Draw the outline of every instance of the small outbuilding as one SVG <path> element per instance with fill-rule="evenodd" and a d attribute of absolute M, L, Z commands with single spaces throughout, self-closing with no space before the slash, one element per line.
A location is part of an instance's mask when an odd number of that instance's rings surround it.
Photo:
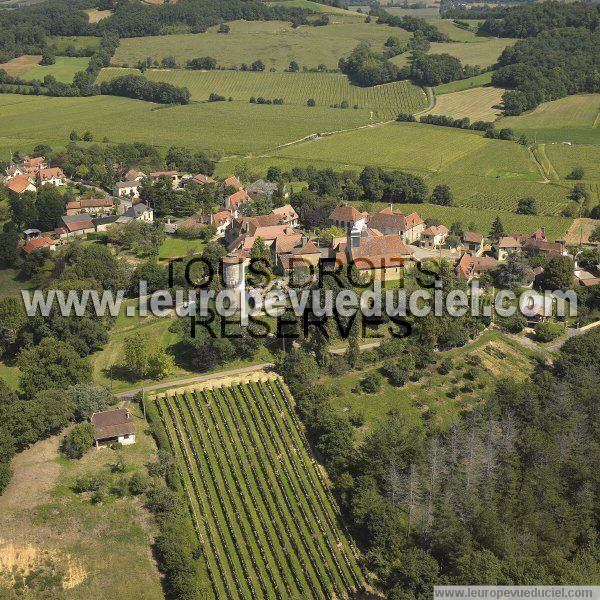
<path fill-rule="evenodd" d="M 90 420 L 94 427 L 94 440 L 96 447 L 113 443 L 118 442 L 124 445 L 130 445 L 136 442 L 135 425 L 133 421 L 129 410 L 121 408 L 111 410 L 93 413 Z"/>

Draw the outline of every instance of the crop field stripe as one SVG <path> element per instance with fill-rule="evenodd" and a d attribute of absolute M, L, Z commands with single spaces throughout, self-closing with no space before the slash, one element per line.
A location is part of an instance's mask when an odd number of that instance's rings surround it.
<path fill-rule="evenodd" d="M 305 468 L 311 488 L 317 497 L 319 505 L 338 544 L 342 543 L 335 525 L 339 520 L 340 512 L 331 490 L 327 485 L 318 465 L 314 458 L 305 453 L 301 454 L 303 461 L 309 460 L 311 468 L 305 464 Z M 275 379 L 275 388 L 292 421 L 291 429 L 298 445 L 307 448 L 311 447 L 288 396 L 279 379 Z M 349 535 L 342 549 L 345 561 L 351 571 L 356 585 L 359 585 L 364 576 L 357 562 L 358 551 L 349 541 Z M 276 395 L 272 381 L 266 383 L 276 402 Z M 352 560 L 346 555 L 346 550 L 350 551 Z M 283 415 L 283 410 L 279 409 L 280 414 Z M 312 478 L 314 474 L 317 481 Z"/>
<path fill-rule="evenodd" d="M 289 424 L 288 419 L 283 417 L 285 413 L 270 382 L 266 384 L 258 383 L 259 397 L 263 398 L 267 407 L 271 406 L 267 399 L 271 397 L 277 409 L 277 414 L 271 411 L 271 415 L 274 421 L 282 439 L 289 439 L 292 445 L 301 469 L 300 473 L 305 477 L 301 478 L 298 470 L 294 468 L 303 494 L 306 498 L 310 498 L 309 507 L 314 519 L 318 523 L 321 533 L 329 551 L 334 558 L 338 572 L 343 579 L 346 587 L 350 588 L 360 585 L 360 580 L 355 571 L 340 537 L 331 519 L 331 514 L 326 510 L 326 505 L 320 493 L 322 483 L 312 480 L 311 473 L 317 466 L 307 462 L 307 453 L 301 451 L 303 444 L 299 437 L 295 423 Z M 279 426 L 278 420 L 282 421 L 287 435 L 285 435 Z M 285 449 L 291 462 L 292 457 L 286 444 Z"/>
<path fill-rule="evenodd" d="M 290 520 L 302 533 L 299 538 L 303 551 L 308 558 L 318 586 L 312 588 L 313 595 L 327 599 L 331 596 L 330 579 L 323 571 L 316 558 L 318 554 L 314 539 L 315 532 L 307 525 L 304 514 L 306 499 L 299 497 L 292 488 L 287 466 L 277 452 L 277 445 L 273 437 L 273 433 L 268 426 L 263 414 L 251 413 L 250 418 L 256 428 L 263 433 L 266 433 L 272 449 L 268 449 L 264 435 L 260 437 L 270 466 L 267 470 L 275 479 L 277 488 L 281 493 L 282 498 L 290 516 Z M 259 406 L 250 395 L 245 393 L 244 388 L 240 387 L 242 398 L 242 405 L 249 410 L 252 405 Z M 280 462 L 278 467 L 274 462 L 273 456 L 277 457 Z"/>
<path fill-rule="evenodd" d="M 239 461 L 235 463 L 231 459 L 232 454 L 237 458 L 229 424 L 223 420 L 229 441 L 231 452 L 226 451 L 227 446 L 224 436 L 213 413 L 214 397 L 209 400 L 203 392 L 203 396 L 207 401 L 208 410 L 212 424 L 212 428 L 216 431 L 219 445 L 215 445 L 215 441 L 212 437 L 210 425 L 208 429 L 202 430 L 209 436 L 212 449 L 220 448 L 220 452 L 216 452 L 223 480 L 227 482 L 227 475 L 224 471 L 223 458 L 227 464 L 229 478 L 234 482 L 235 494 L 229 494 L 238 500 L 238 508 L 235 514 L 238 520 L 240 503 L 245 518 L 239 523 L 244 537 L 245 546 L 249 548 L 256 547 L 261 558 L 263 567 L 259 566 L 254 552 L 250 552 L 250 559 L 257 577 L 259 585 L 265 597 L 281 597 L 280 585 L 276 580 L 273 567 L 265 553 L 265 544 L 269 542 L 258 517 L 254 511 L 254 506 L 250 506 L 247 501 L 251 494 L 247 481 Z M 199 439 L 202 435 L 198 424 L 198 414 L 204 426 L 206 422 L 206 416 L 203 411 L 204 406 L 200 402 L 196 394 L 192 394 L 192 401 L 187 393 L 184 397 L 186 401 L 186 405 L 192 417 L 193 423 Z M 268 590 L 260 574 L 265 570 L 270 583 L 270 589 Z M 251 529 L 249 534 L 247 527 Z"/>
<path fill-rule="evenodd" d="M 263 482 L 258 475 L 257 467 L 250 457 L 259 449 L 254 444 L 251 451 L 242 433 L 238 422 L 230 406 L 226 390 L 219 388 L 223 402 L 216 401 L 216 405 L 223 421 L 226 425 L 230 434 L 230 443 L 241 470 L 252 473 L 254 486 L 247 484 L 247 487 L 251 501 L 257 515 L 261 515 L 261 506 L 253 486 L 257 488 L 269 519 L 268 526 L 258 516 L 259 526 L 263 528 L 264 534 L 268 539 L 269 547 L 276 553 L 275 560 L 279 575 L 288 596 L 292 596 L 292 586 L 296 588 L 301 595 L 302 589 L 290 575 L 290 571 L 295 572 L 296 568 L 291 554 L 286 546 L 279 522 L 275 516 L 273 506 L 269 503 L 269 499 L 263 488 Z M 239 441 L 243 451 L 241 454 L 235 441 Z M 289 571 L 284 570 L 284 565 L 287 565 Z M 221 403 L 227 410 L 222 410 Z"/>
<path fill-rule="evenodd" d="M 261 389 L 250 383 L 247 387 L 259 411 L 263 411 L 262 416 L 268 414 L 278 434 L 276 450 L 283 458 L 282 463 L 287 466 L 287 475 L 295 497 L 301 497 L 304 502 L 301 504 L 302 509 L 302 516 L 308 527 L 315 528 L 321 533 L 317 537 L 320 543 L 316 544 L 319 555 L 323 561 L 329 577 L 335 583 L 340 584 L 348 589 L 352 586 L 342 568 L 325 530 L 316 514 L 307 489 L 296 464 L 302 461 L 302 453 L 296 448 L 297 455 L 296 460 L 292 457 L 287 444 L 283 444 L 283 440 L 290 441 L 289 435 L 285 435 L 281 429 L 274 413 L 272 404 L 268 402 Z M 297 483 L 300 488 L 300 494 L 295 484 Z M 308 506 L 308 515 L 305 511 Z M 322 547 L 324 542 L 326 548 Z"/>
<path fill-rule="evenodd" d="M 218 588 L 220 593 L 215 598 L 220 598 L 222 593 L 231 600 L 238 597 L 230 583 L 227 577 L 221 553 L 223 549 L 219 550 L 213 531 L 213 525 L 208 522 L 205 516 L 213 514 L 210 508 L 202 502 L 201 498 L 208 498 L 206 494 L 202 495 L 199 490 L 197 482 L 194 478 L 192 469 L 191 460 L 184 446 L 181 433 L 177 428 L 169 399 L 165 398 L 164 403 L 169 415 L 169 423 L 165 418 L 161 403 L 157 400 L 156 405 L 175 457 L 182 459 L 185 466 L 185 475 L 183 482 L 186 489 L 188 498 L 191 502 L 190 509 L 193 515 L 199 511 L 211 552 L 207 552 L 207 567 L 211 558 L 216 564 L 216 570 L 220 577 Z M 204 538 L 198 531 L 198 536 L 201 543 Z"/>
<path fill-rule="evenodd" d="M 190 474 L 202 483 L 203 491 L 203 498 L 205 502 L 205 514 L 212 516 L 211 527 L 216 531 L 216 536 L 225 556 L 225 562 L 227 566 L 222 565 L 227 574 L 226 578 L 231 596 L 235 598 L 245 598 L 244 589 L 241 582 L 242 570 L 239 561 L 234 562 L 232 556 L 236 555 L 235 546 L 224 534 L 224 530 L 229 528 L 230 524 L 221 510 L 221 506 L 219 502 L 215 504 L 212 499 L 216 494 L 213 487 L 208 484 L 210 480 L 206 464 L 202 463 L 198 454 L 193 448 L 179 404 L 178 397 L 174 396 L 171 402 L 167 402 L 167 406 L 176 431 L 179 431 L 179 442 L 186 450 L 187 455 L 193 454 L 193 463 L 190 459 Z M 177 409 L 177 415 L 173 409 L 172 404 Z M 214 548 L 219 546 L 215 543 Z M 186 448 L 189 444 L 190 449 Z"/>
<path fill-rule="evenodd" d="M 204 473 L 208 472 L 209 487 L 212 491 L 212 498 L 217 500 L 218 512 L 222 519 L 224 526 L 219 528 L 222 545 L 228 544 L 229 549 L 233 548 L 233 552 L 226 552 L 230 568 L 235 573 L 238 591 L 242 597 L 249 597 L 256 598 L 255 575 L 251 574 L 246 560 L 242 553 L 245 542 L 237 511 L 226 483 L 219 478 L 213 462 L 209 458 L 208 449 L 197 434 L 193 435 L 191 429 L 190 416 L 182 405 L 180 397 L 176 394 L 174 401 L 186 436 L 190 447 L 195 448 L 199 445 L 202 453 L 194 451 L 196 462 Z M 236 519 L 232 520 L 230 515 L 235 515 Z M 229 535 L 224 535 L 226 530 Z M 232 557 L 236 559 L 235 564 Z M 214 448 L 210 448 L 214 452 Z"/>
<path fill-rule="evenodd" d="M 306 534 L 294 515 L 286 499 L 289 491 L 281 485 L 277 477 L 277 471 L 273 468 L 272 458 L 269 454 L 263 431 L 255 425 L 251 428 L 248 424 L 253 422 L 254 416 L 246 412 L 245 400 L 241 395 L 237 395 L 234 390 L 230 390 L 232 405 L 236 408 L 240 421 L 243 425 L 250 442 L 255 449 L 255 458 L 259 465 L 260 480 L 259 487 L 263 501 L 268 507 L 273 505 L 287 537 L 286 541 L 294 552 L 290 556 L 297 560 L 306 584 L 311 591 L 314 597 L 320 598 L 318 580 L 315 569 L 309 570 L 298 545 L 296 539 Z M 291 571 L 297 585 L 302 593 L 303 586 L 296 571 Z M 296 535 L 292 535 L 289 523 L 293 525 Z M 268 467 L 265 460 L 269 463 Z"/>
<path fill-rule="evenodd" d="M 303 433 L 293 412 L 288 415 L 291 405 L 279 383 L 266 382 L 180 394 L 156 400 L 158 413 L 177 462 L 177 467 L 188 502 L 193 523 L 197 532 L 214 595 L 218 598 L 330 599 L 347 597 L 351 592 L 363 590 L 365 579 L 355 560 L 354 549 L 341 530 L 337 529 L 336 511 L 324 479 L 303 441 Z"/>

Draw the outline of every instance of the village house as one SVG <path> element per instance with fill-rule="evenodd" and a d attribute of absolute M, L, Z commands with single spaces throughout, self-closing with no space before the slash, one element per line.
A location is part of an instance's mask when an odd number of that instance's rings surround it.
<path fill-rule="evenodd" d="M 20 175 L 34 175 L 40 170 L 48 167 L 44 157 L 33 157 L 35 158 L 24 157 L 24 159 L 17 163 L 10 161 L 6 169 L 6 174 L 9 179 Z"/>
<path fill-rule="evenodd" d="M 130 181 L 125 181 L 117 182 L 113 190 L 113 197 L 118 199 L 121 198 L 137 198 L 139 195 L 139 190 L 141 186 L 141 181 L 137 180 L 132 180 Z"/>
<path fill-rule="evenodd" d="M 511 254 L 517 253 L 521 251 L 521 245 L 519 241 L 514 238 L 509 236 L 505 236 L 493 245 L 494 252 L 498 261 L 506 261 Z"/>
<path fill-rule="evenodd" d="M 243 186 L 237 177 L 233 176 L 224 180 L 222 184 L 222 190 L 226 190 L 229 188 L 233 188 L 237 191 L 241 191 L 244 189 Z"/>
<path fill-rule="evenodd" d="M 275 254 L 277 263 L 284 271 L 290 271 L 305 268 L 314 271 L 318 265 L 322 255 L 321 251 L 313 242 L 305 236 L 301 235 L 300 240 L 290 248 L 288 243 L 288 252 L 282 252 L 285 243 L 284 240 L 276 240 L 272 248 L 279 249 L 279 253 Z M 285 236 L 288 237 L 296 237 L 294 236 Z"/>
<path fill-rule="evenodd" d="M 557 240 L 554 242 L 545 241 L 533 239 L 528 239 L 523 242 L 522 249 L 530 253 L 539 253 L 551 255 L 562 255 L 564 256 L 568 254 L 565 241 L 563 240 Z"/>
<path fill-rule="evenodd" d="M 414 265 L 413 255 L 416 250 L 405 243 L 398 234 L 385 234 L 367 224 L 367 217 L 364 217 L 355 223 L 354 227 L 348 232 L 346 242 L 338 246 L 335 259 L 347 263 L 353 263 L 355 267 L 370 279 L 383 281 L 396 281 L 402 279 L 406 270 L 411 269 Z"/>
<path fill-rule="evenodd" d="M 216 183 L 216 181 L 212 178 L 206 175 L 200 173 L 192 177 L 189 181 L 190 181 L 198 185 L 212 185 Z"/>
<path fill-rule="evenodd" d="M 377 213 L 370 214 L 368 218 L 368 223 L 369 227 L 376 229 L 385 235 L 398 235 L 405 244 L 412 244 L 420 240 L 421 235 L 425 227 L 425 223 L 417 213 L 413 213 L 406 215 L 399 211 L 394 211 L 391 203 L 388 207 Z"/>
<path fill-rule="evenodd" d="M 37 188 L 33 176 L 21 174 L 6 180 L 5 179 L 4 185 L 8 190 L 16 194 L 21 194 L 27 191 L 32 192 L 36 192 Z"/>
<path fill-rule="evenodd" d="M 499 265 L 498 261 L 492 257 L 474 255 L 470 253 L 466 252 L 460 258 L 457 262 L 455 269 L 457 276 L 463 280 L 470 281 L 473 279 L 479 279 L 482 275 L 490 273 L 496 270 Z"/>
<path fill-rule="evenodd" d="M 177 171 L 172 170 L 170 171 L 165 171 L 153 172 L 149 173 L 148 177 L 153 180 L 155 180 L 161 177 L 164 177 L 170 180 L 174 190 L 180 186 L 182 179 L 182 175 Z"/>
<path fill-rule="evenodd" d="M 52 251 L 56 250 L 57 242 L 49 237 L 36 237 L 34 238 L 30 238 L 22 247 L 23 252 L 27 255 L 31 254 L 34 251 L 39 249 L 46 248 Z"/>
<path fill-rule="evenodd" d="M 281 207 L 275 208 L 272 210 L 272 214 L 279 216 L 279 223 L 282 224 L 288 225 L 291 227 L 298 227 L 299 223 L 299 217 L 296 211 L 289 203 Z"/>
<path fill-rule="evenodd" d="M 146 177 L 145 173 L 135 169 L 131 169 L 125 174 L 124 179 L 126 181 L 141 181 Z"/>
<path fill-rule="evenodd" d="M 141 201 L 140 203 L 134 204 L 119 216 L 115 223 L 121 224 L 135 221 L 154 222 L 154 214 L 153 209 Z"/>
<path fill-rule="evenodd" d="M 31 228 L 24 230 L 23 234 L 25 241 L 41 237 L 41 232 L 39 229 L 35 228 Z"/>
<path fill-rule="evenodd" d="M 463 234 L 462 241 L 462 245 L 464 250 L 469 253 L 475 256 L 479 256 L 483 253 L 484 249 L 484 236 L 477 232 L 468 231 Z"/>
<path fill-rule="evenodd" d="M 270 200 L 275 192 L 277 191 L 278 187 L 277 183 L 266 181 L 261 179 L 256 181 L 248 186 L 246 190 L 249 196 L 253 199 L 258 199 L 260 198 Z"/>
<path fill-rule="evenodd" d="M 225 198 L 224 208 L 229 211 L 237 218 L 239 210 L 242 205 L 247 203 L 251 201 L 250 197 L 243 189 Z"/>
<path fill-rule="evenodd" d="M 37 178 L 41 186 L 47 185 L 51 185 L 56 187 L 63 186 L 67 185 L 67 179 L 65 175 L 61 169 L 57 167 L 52 168 L 40 169 L 37 173 Z"/>
<path fill-rule="evenodd" d="M 89 419 L 94 427 L 94 442 L 97 448 L 101 446 L 118 442 L 123 445 L 131 445 L 136 443 L 136 429 L 129 410 L 121 408 L 93 413 Z"/>
<path fill-rule="evenodd" d="M 292 234 L 294 234 L 293 228 L 285 225 L 277 225 L 273 226 L 257 227 L 253 229 L 252 235 L 246 234 L 242 234 L 236 237 L 228 246 L 228 252 L 234 252 L 241 251 L 249 252 L 258 238 L 262 238 L 265 243 L 268 247 L 272 246 L 276 239 Z"/>
<path fill-rule="evenodd" d="M 94 218 L 92 220 L 96 232 L 103 232 L 107 231 L 110 226 L 117 222 L 119 215 L 107 215 Z"/>
<path fill-rule="evenodd" d="M 56 232 L 60 237 L 81 236 L 95 232 L 95 228 L 90 215 L 84 214 L 79 214 L 75 215 L 66 215 L 61 218 L 64 225 L 65 235 L 63 236 L 57 230 Z"/>
<path fill-rule="evenodd" d="M 355 207 L 349 205 L 339 205 L 341 206 L 336 206 L 330 214 L 328 218 L 329 225 L 338 227 L 344 230 L 350 229 L 361 219 L 365 218 L 369 214 L 358 211 Z"/>
<path fill-rule="evenodd" d="M 114 210 L 114 201 L 110 198 L 100 198 L 96 199 L 82 199 L 66 203 L 66 214 L 70 215 L 86 213 L 91 215 L 108 214 L 112 213 Z"/>
<path fill-rule="evenodd" d="M 421 234 L 420 246 L 424 248 L 435 249 L 441 248 L 444 245 L 449 234 L 449 229 L 443 225 L 426 227 Z"/>
<path fill-rule="evenodd" d="M 232 221 L 232 216 L 230 211 L 225 210 L 210 215 L 210 224 L 216 228 L 216 237 L 220 238 L 225 236 L 226 230 L 230 225 Z"/>

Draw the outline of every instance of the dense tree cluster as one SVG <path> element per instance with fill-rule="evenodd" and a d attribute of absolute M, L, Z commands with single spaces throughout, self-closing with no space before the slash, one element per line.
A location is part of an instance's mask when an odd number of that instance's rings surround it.
<path fill-rule="evenodd" d="M 209 27 L 218 25 L 226 21 L 243 20 L 280 20 L 289 21 L 309 15 L 312 11 L 284 6 L 270 6 L 255 0 L 204 0 L 200 2 L 193 0 L 184 0 L 177 3 L 167 3 L 159 5 L 150 5 L 129 2 L 119 3 L 113 15 L 99 23 L 98 29 L 116 32 L 120 37 L 138 37 L 163 34 L 175 26 L 185 26 L 193 33 L 205 32 Z"/>
<path fill-rule="evenodd" d="M 398 27 L 414 33 L 418 32 L 424 35 L 430 42 L 446 42 L 450 39 L 433 25 L 429 23 L 424 19 L 418 17 L 408 16 L 395 16 L 381 8 L 372 6 L 370 12 L 371 16 L 377 17 L 377 23 L 386 24 L 392 27 Z"/>
<path fill-rule="evenodd" d="M 340 59 L 338 65 L 341 72 L 347 75 L 351 82 L 356 85 L 365 86 L 373 86 L 391 82 L 398 79 L 399 69 L 394 65 L 382 54 L 375 52 L 369 44 L 365 42 L 356 47 L 347 58 Z"/>
<path fill-rule="evenodd" d="M 554 30 L 542 33 L 536 37 L 520 41 L 504 50 L 498 61 L 499 68 L 493 73 L 492 79 L 493 85 L 513 89 L 502 96 L 506 114 L 517 115 L 533 108 L 542 102 L 550 101 L 572 94 L 586 92 L 600 92 L 600 80 L 598 76 L 598 65 L 600 61 L 600 31 L 593 32 L 581 28 Z"/>
<path fill-rule="evenodd" d="M 448 54 L 425 54 L 420 52 L 413 55 L 409 65 L 401 70 L 400 77 L 413 79 L 429 86 L 435 86 L 452 81 L 468 78 L 478 74 L 482 71 L 478 67 L 467 65 L 463 66 L 460 60 Z"/>
<path fill-rule="evenodd" d="M 122 96 L 164 104 L 188 104 L 190 99 L 190 93 L 188 89 L 183 87 L 178 87 L 168 83 L 151 81 L 142 76 L 129 75 L 125 75 L 100 83 L 99 88 L 101 94 Z"/>

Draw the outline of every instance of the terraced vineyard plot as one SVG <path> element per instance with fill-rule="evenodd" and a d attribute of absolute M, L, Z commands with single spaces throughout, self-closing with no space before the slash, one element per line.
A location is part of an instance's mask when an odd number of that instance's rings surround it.
<path fill-rule="evenodd" d="M 179 86 L 185 86 L 190 90 L 193 100 L 206 101 L 211 93 L 215 92 L 226 97 L 249 103 L 250 98 L 261 96 L 268 99 L 283 98 L 286 104 L 305 106 L 308 99 L 314 99 L 319 107 L 348 102 L 350 109 L 355 106 L 372 111 L 374 120 L 394 119 L 399 112 L 416 112 L 427 106 L 426 93 L 419 87 L 407 81 L 403 81 L 369 88 L 363 88 L 350 85 L 346 76 L 339 74 L 315 73 L 261 73 L 230 71 L 217 71 L 203 72 L 188 70 L 152 70 L 145 71 L 145 76 L 154 81 L 163 81 Z M 132 69 L 108 68 L 102 70 L 98 81 L 104 81 L 125 74 L 139 74 L 139 71 Z"/>
<path fill-rule="evenodd" d="M 172 394 L 155 400 L 154 406 L 179 465 L 179 469 L 215 598 L 346 598 L 352 591 L 363 589 L 364 582 L 353 548 L 339 527 L 337 509 L 318 467 L 307 451 L 306 442 L 296 420 L 286 391 L 278 379 L 269 381 Z"/>

